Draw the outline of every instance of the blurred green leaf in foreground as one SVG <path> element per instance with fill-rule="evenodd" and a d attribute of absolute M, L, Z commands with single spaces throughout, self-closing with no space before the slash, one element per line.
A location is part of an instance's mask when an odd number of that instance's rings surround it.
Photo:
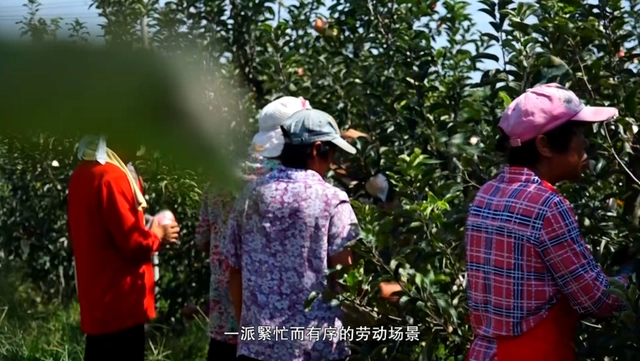
<path fill-rule="evenodd" d="M 186 62 L 173 62 L 149 51 L 85 46 L 62 42 L 40 43 L 12 42 L 0 39 L 0 117 L 3 133 L 24 132 L 37 130 L 63 137 L 74 137 L 84 134 L 118 134 L 133 146 L 143 143 L 146 147 L 159 150 L 184 166 L 203 169 L 212 180 L 223 185 L 230 185 L 229 156 L 221 157 L 228 145 L 222 142 L 230 123 L 222 109 L 205 108 L 201 100 L 206 89 L 211 91 L 213 84 L 203 84 L 202 79 L 211 79 L 211 75 L 201 76 Z M 217 88 L 216 96 L 229 93 Z M 217 81 L 218 88 L 222 82 Z"/>

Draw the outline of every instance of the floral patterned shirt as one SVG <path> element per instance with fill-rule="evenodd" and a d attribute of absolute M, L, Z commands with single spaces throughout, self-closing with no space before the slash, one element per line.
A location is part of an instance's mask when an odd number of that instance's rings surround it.
<path fill-rule="evenodd" d="M 313 171 L 281 167 L 248 186 L 236 203 L 230 219 L 223 253 L 232 267 L 242 269 L 243 299 L 241 325 L 249 338 L 254 334 L 255 340 L 241 339 L 238 344 L 238 354 L 266 361 L 328 361 L 346 358 L 350 354 L 346 340 L 338 340 L 338 332 L 341 328 L 343 315 L 340 306 L 332 306 L 318 298 L 312 304 L 309 311 L 305 311 L 304 303 L 312 292 L 321 292 L 328 287 L 327 271 L 329 257 L 341 251 L 358 238 L 359 230 L 356 218 L 346 193 L 326 183 L 320 175 Z"/>
<path fill-rule="evenodd" d="M 215 190 L 208 185 L 203 193 L 200 217 L 196 232 L 196 244 L 202 244 L 209 243 L 210 253 L 210 269 L 211 273 L 210 282 L 209 309 L 209 332 L 211 337 L 217 340 L 235 344 L 238 336 L 225 334 L 227 333 L 239 332 L 234 314 L 234 310 L 229 291 L 229 266 L 222 256 L 221 249 L 222 239 L 225 235 L 228 217 L 236 197 L 232 192 L 228 191 Z M 258 156 L 252 156 L 249 161 L 242 164 L 243 180 L 250 182 L 276 168 L 280 164 L 276 161 L 265 159 Z"/>

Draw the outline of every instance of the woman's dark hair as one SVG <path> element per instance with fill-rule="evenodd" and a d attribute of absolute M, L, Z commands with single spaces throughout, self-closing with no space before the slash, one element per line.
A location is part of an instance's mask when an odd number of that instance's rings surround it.
<path fill-rule="evenodd" d="M 312 157 L 312 151 L 315 145 L 316 144 L 293 145 L 295 144 L 285 143 L 282 151 L 278 159 L 284 167 L 302 169 L 307 169 L 308 160 Z M 336 145 L 330 142 L 322 142 L 317 150 L 317 156 L 325 160 L 328 160 L 332 151 L 335 151 Z"/>
<path fill-rule="evenodd" d="M 509 144 L 509 138 L 500 128 L 500 136 L 496 148 L 497 151 L 505 155 L 507 163 L 512 166 L 516 166 L 531 167 L 537 165 L 540 160 L 540 156 L 535 143 L 535 138 L 522 143 L 519 147 L 511 147 Z M 561 154 L 565 153 L 569 150 L 571 142 L 577 133 L 577 130 L 585 125 L 581 122 L 569 121 L 543 134 L 547 139 L 550 148 L 555 152 Z"/>

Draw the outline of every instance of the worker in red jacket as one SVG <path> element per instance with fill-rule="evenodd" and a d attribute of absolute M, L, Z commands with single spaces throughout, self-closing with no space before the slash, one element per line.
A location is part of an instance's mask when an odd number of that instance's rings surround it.
<path fill-rule="evenodd" d="M 74 254 L 82 331 L 87 335 L 84 361 L 101 360 L 135 361 L 144 360 L 145 344 L 145 323 L 155 317 L 154 277 L 151 256 L 164 243 L 173 243 L 178 238 L 179 228 L 176 223 L 160 225 L 155 219 L 148 229 L 145 225 L 144 211 L 147 206 L 143 193 L 140 180 L 127 164 L 137 154 L 109 140 L 109 149 L 104 138 L 85 137 L 80 144 L 78 154 L 81 161 L 71 176 L 68 195 L 68 228 Z"/>

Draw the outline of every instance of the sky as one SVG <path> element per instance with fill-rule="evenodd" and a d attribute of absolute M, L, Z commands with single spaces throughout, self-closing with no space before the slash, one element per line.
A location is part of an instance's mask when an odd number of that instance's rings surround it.
<path fill-rule="evenodd" d="M 75 17 L 83 21 L 87 22 L 92 33 L 98 33 L 100 18 L 95 9 L 89 9 L 90 0 L 41 0 L 41 7 L 40 16 L 47 20 L 58 16 L 63 17 L 64 21 L 72 21 Z M 0 30 L 4 36 L 13 37 L 19 35 L 19 26 L 15 23 L 21 20 L 27 14 L 27 10 L 23 5 L 27 0 L 0 0 Z"/>
<path fill-rule="evenodd" d="M 86 22 L 92 34 L 100 33 L 98 25 L 101 20 L 95 9 L 89 9 L 90 0 L 40 0 L 41 6 L 40 16 L 46 19 L 50 19 L 59 16 L 68 21 L 77 18 Z M 7 36 L 18 36 L 20 25 L 14 24 L 19 21 L 26 15 L 27 11 L 23 5 L 27 0 L 0 0 L 0 31 Z M 488 16 L 478 11 L 479 6 L 478 2 L 472 1 L 471 10 L 477 25 L 478 30 L 483 31 L 490 31 L 491 29 L 488 23 Z M 285 3 L 294 1 L 291 0 L 285 0 Z"/>
<path fill-rule="evenodd" d="M 64 23 L 77 18 L 86 23 L 92 36 L 101 33 L 99 26 L 101 19 L 95 9 L 89 9 L 90 0 L 40 0 L 41 4 L 40 16 L 45 19 L 50 19 L 56 17 L 62 17 L 63 19 L 63 28 L 67 28 Z M 15 23 L 23 19 L 27 12 L 27 10 L 23 5 L 27 0 L 0 0 L 0 34 L 6 37 L 15 37 L 19 36 L 20 30 L 20 25 Z M 477 25 L 477 30 L 485 32 L 492 30 L 488 23 L 489 17 L 485 14 L 478 11 L 479 5 L 477 1 L 470 1 L 472 15 Z M 497 53 L 497 49 L 492 49 L 490 52 Z M 286 4 L 294 0 L 284 0 Z M 475 74 L 474 78 L 478 78 L 480 74 Z M 164 4 L 164 0 L 159 1 Z"/>

